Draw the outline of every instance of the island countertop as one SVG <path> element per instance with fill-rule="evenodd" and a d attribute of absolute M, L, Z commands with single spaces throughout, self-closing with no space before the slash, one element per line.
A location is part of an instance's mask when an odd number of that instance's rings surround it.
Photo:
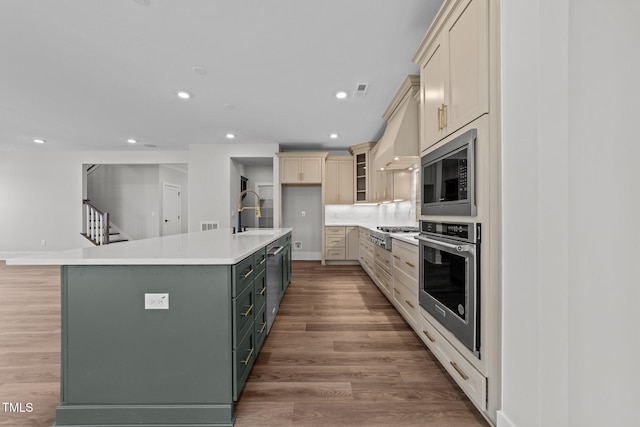
<path fill-rule="evenodd" d="M 230 228 L 187 233 L 141 240 L 115 243 L 108 245 L 37 254 L 6 260 L 7 265 L 232 265 L 290 232 L 292 228 L 264 229 L 255 229 L 233 235 Z"/>

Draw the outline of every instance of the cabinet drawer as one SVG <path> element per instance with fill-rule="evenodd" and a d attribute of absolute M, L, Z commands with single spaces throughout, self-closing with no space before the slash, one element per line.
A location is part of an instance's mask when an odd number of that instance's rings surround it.
<path fill-rule="evenodd" d="M 326 251 L 326 257 L 324 257 L 328 260 L 344 260 L 345 258 L 345 249 L 344 247 L 342 248 L 328 248 Z"/>
<path fill-rule="evenodd" d="M 400 241 L 394 240 L 393 243 L 393 265 L 417 282 L 419 273 L 418 270 L 418 247 Z"/>
<path fill-rule="evenodd" d="M 392 277 L 376 260 L 375 265 L 374 275 L 377 280 L 379 285 L 385 294 L 391 297 L 392 291 Z"/>
<path fill-rule="evenodd" d="M 421 324 L 419 335 L 427 346 L 438 359 L 451 376 L 473 402 L 482 410 L 486 411 L 486 378 L 478 371 L 447 341 L 427 319 L 420 315 L 419 317 Z"/>
<path fill-rule="evenodd" d="M 255 293 L 252 285 L 245 288 L 243 292 L 235 298 L 233 300 L 233 315 L 234 323 L 233 327 L 234 339 L 234 346 L 236 346 L 240 338 L 245 334 L 247 329 L 253 321 L 256 309 L 255 304 Z"/>
<path fill-rule="evenodd" d="M 254 278 L 254 274 L 255 270 L 254 256 L 251 255 L 233 266 L 233 296 L 239 295 L 247 286 L 251 284 Z"/>
<path fill-rule="evenodd" d="M 398 310 L 408 323 L 414 327 L 418 324 L 418 293 L 417 284 L 407 284 L 394 275 L 393 278 L 393 298 L 396 303 Z"/>
<path fill-rule="evenodd" d="M 262 270 L 255 279 L 253 287 L 255 294 L 255 306 L 258 311 L 263 308 L 266 303 L 266 270 Z"/>
<path fill-rule="evenodd" d="M 234 400 L 237 400 L 247 379 L 254 362 L 256 356 L 255 339 L 255 332 L 252 327 L 243 337 L 236 348 L 233 352 L 233 394 Z"/>
<path fill-rule="evenodd" d="M 254 274 L 256 275 L 265 270 L 266 266 L 267 257 L 266 252 L 266 247 L 254 253 L 254 261 L 255 269 Z"/>
<path fill-rule="evenodd" d="M 345 248 L 345 236 L 335 236 L 331 235 L 333 236 L 326 236 L 325 243 L 326 241 L 326 247 L 329 248 L 334 248 L 338 247 Z"/>
<path fill-rule="evenodd" d="M 325 227 L 325 232 L 327 236 L 341 235 L 344 236 L 345 234 L 345 227 L 337 226 L 327 226 L 329 227 Z"/>
<path fill-rule="evenodd" d="M 392 270 L 393 260 L 392 252 L 384 249 L 378 246 L 375 246 L 374 250 L 376 262 L 378 263 L 386 269 L 388 274 L 390 274 Z"/>
<path fill-rule="evenodd" d="M 255 329 L 256 351 L 256 357 L 260 350 L 265 339 L 267 335 L 267 320 L 266 305 L 259 310 L 256 316 L 254 325 Z"/>
<path fill-rule="evenodd" d="M 365 228 L 359 227 L 359 238 L 362 239 L 368 239 L 369 235 L 369 229 Z"/>

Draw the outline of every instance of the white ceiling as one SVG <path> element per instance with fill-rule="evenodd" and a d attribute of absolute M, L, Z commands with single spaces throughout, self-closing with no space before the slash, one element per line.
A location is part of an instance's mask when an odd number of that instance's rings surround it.
<path fill-rule="evenodd" d="M 0 150 L 186 150 L 190 144 L 223 143 L 279 143 L 285 149 L 337 149 L 380 138 L 385 124 L 381 116 L 406 75 L 419 72 L 411 59 L 441 4 L 441 0 L 1 0 L 0 5 Z M 358 83 L 369 83 L 365 98 L 351 97 Z M 193 93 L 193 99 L 181 100 L 175 94 L 179 89 Z M 350 96 L 341 101 L 334 98 L 337 90 L 346 90 Z M 224 137 L 228 131 L 238 135 L 233 142 Z M 195 74 L 192 67 L 206 68 L 206 74 Z M 130 136 L 140 141 L 135 146 L 125 143 Z M 41 145 L 33 143 L 35 137 L 48 141 Z M 329 138 L 330 132 L 339 134 L 337 141 Z"/>

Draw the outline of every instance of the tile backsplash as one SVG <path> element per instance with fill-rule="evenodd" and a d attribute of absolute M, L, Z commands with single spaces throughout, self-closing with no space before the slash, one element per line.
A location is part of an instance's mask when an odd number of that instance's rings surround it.
<path fill-rule="evenodd" d="M 415 207 L 415 203 L 408 201 L 376 205 L 325 205 L 325 225 L 364 225 L 368 226 L 387 225 L 417 225 Z"/>

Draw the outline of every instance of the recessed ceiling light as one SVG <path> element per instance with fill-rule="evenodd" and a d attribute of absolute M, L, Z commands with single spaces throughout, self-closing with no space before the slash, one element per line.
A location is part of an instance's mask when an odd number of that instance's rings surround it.
<path fill-rule="evenodd" d="M 395 161 L 397 161 L 401 159 L 397 156 L 395 157 L 394 158 Z"/>
<path fill-rule="evenodd" d="M 338 134 L 334 133 L 332 133 L 331 135 L 330 133 L 330 138 L 332 139 L 336 139 L 338 138 Z"/>
<path fill-rule="evenodd" d="M 226 136 L 227 139 L 233 139 L 235 138 L 235 134 L 231 133 L 227 133 Z"/>
<path fill-rule="evenodd" d="M 130 144 L 136 144 L 138 141 L 136 139 L 130 138 L 126 140 L 128 141 L 127 142 Z"/>
<path fill-rule="evenodd" d="M 384 171 L 385 169 L 386 168 L 382 167 L 381 166 L 380 171 Z"/>
<path fill-rule="evenodd" d="M 33 142 L 40 144 L 44 144 L 46 142 L 45 140 L 36 138 L 37 139 L 33 139 Z"/>
<path fill-rule="evenodd" d="M 409 167 L 408 170 L 411 171 L 413 170 L 413 167 Z"/>
<path fill-rule="evenodd" d="M 341 99 L 345 99 L 347 97 L 347 93 L 343 91 L 340 91 L 336 93 L 336 98 Z"/>
<path fill-rule="evenodd" d="M 178 97 L 182 99 L 187 99 L 191 98 L 192 95 L 189 93 L 185 91 L 178 91 L 177 94 Z"/>

